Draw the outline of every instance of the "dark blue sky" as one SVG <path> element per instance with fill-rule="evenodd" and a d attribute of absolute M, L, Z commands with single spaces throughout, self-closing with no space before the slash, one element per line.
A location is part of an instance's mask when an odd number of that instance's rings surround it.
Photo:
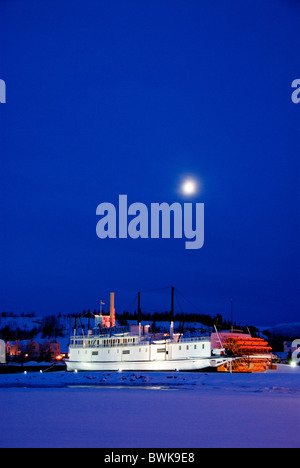
<path fill-rule="evenodd" d="M 137 291 L 174 285 L 204 313 L 230 318 L 230 301 L 232 297 L 234 319 L 240 323 L 263 325 L 299 320 L 299 201 L 300 106 L 291 101 L 291 82 L 300 76 L 300 4 L 294 0 L 239 1 L 165 0 L 105 0 L 66 1 L 2 0 L 0 4 L 0 28 L 1 40 L 0 75 L 7 85 L 7 104 L 0 104 L 1 132 L 1 226 L 0 309 L 40 314 L 78 312 L 85 308 L 98 308 L 100 297 L 108 303 L 109 291 L 115 291 L 117 312 L 130 308 Z M 202 192 L 188 201 L 205 203 L 205 244 L 200 250 L 185 250 L 182 239 L 99 239 L 96 235 L 96 206 L 103 201 L 117 204 L 119 194 L 128 194 L 128 202 L 186 202 L 176 189 L 184 174 L 192 174 L 202 182 Z M 143 310 L 164 310 L 170 307 L 169 290 L 141 296 Z M 180 307 L 192 310 L 183 300 Z"/>

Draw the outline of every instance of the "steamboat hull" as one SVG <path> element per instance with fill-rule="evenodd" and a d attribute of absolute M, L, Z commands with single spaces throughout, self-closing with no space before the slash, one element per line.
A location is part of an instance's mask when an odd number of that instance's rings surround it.
<path fill-rule="evenodd" d="M 86 362 L 66 361 L 67 371 L 119 371 L 117 372 L 126 371 L 196 371 L 214 368 L 226 363 L 226 359 L 215 359 L 208 358 L 204 359 L 193 359 L 181 361 L 164 361 L 150 362 L 148 361 L 142 362 Z"/>

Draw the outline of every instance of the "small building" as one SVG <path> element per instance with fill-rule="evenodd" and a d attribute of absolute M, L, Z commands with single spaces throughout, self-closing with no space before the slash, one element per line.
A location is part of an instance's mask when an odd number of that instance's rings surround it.
<path fill-rule="evenodd" d="M 17 341 L 8 341 L 6 344 L 6 351 L 7 355 L 13 358 L 15 358 L 21 355 L 24 350 L 24 347 L 27 345 L 24 345 L 24 342 L 19 340 L 15 340 Z"/>
<path fill-rule="evenodd" d="M 44 341 L 40 342 L 36 340 L 28 340 L 24 341 L 18 340 L 14 342 L 10 341 L 6 343 L 6 353 L 12 360 L 16 359 L 17 360 L 21 358 L 24 359 L 40 361 L 40 360 L 51 361 L 55 361 L 60 354 L 60 343 L 55 340 L 49 340 L 45 339 Z"/>
<path fill-rule="evenodd" d="M 40 357 L 40 346 L 38 342 L 34 340 L 29 340 L 29 342 L 26 350 L 29 358 L 33 360 L 38 360 Z"/>

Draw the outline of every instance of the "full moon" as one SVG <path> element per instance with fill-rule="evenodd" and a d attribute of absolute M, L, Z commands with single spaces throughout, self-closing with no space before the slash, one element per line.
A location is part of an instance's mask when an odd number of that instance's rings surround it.
<path fill-rule="evenodd" d="M 182 192 L 186 195 L 191 195 L 195 194 L 197 190 L 197 186 L 196 182 L 192 179 L 188 179 L 184 181 L 182 185 Z"/>

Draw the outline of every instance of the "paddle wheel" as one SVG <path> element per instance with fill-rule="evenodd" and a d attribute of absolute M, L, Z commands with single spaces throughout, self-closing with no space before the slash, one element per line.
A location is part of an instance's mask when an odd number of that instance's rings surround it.
<path fill-rule="evenodd" d="M 223 372 L 264 372 L 272 365 L 272 349 L 264 339 L 260 338 L 254 338 L 249 334 L 244 334 L 240 332 L 223 332 L 212 335 L 217 335 L 219 341 L 225 349 L 226 355 L 231 355 L 235 357 L 232 361 L 218 367 L 218 371 Z"/>

